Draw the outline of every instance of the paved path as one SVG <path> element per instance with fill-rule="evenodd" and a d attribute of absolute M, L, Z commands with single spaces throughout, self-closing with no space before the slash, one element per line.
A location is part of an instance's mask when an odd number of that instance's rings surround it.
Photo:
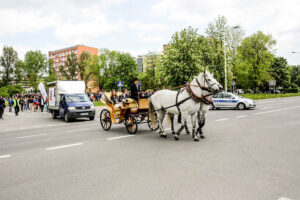
<path fill-rule="evenodd" d="M 150 132 L 146 124 L 140 126 L 137 135 L 128 135 L 123 125 L 113 125 L 110 131 L 106 132 L 101 129 L 99 122 L 99 109 L 95 121 L 82 120 L 66 123 L 58 119 L 54 121 L 49 114 L 33 113 L 21 113 L 18 117 L 5 113 L 5 120 L 0 120 L 0 200 L 35 200 L 60 199 L 64 200 L 125 199 L 131 200 L 158 199 L 189 199 L 256 200 L 293 200 L 300 199 L 300 97 L 295 97 L 287 98 L 264 100 L 257 101 L 257 108 L 253 110 L 238 111 L 234 110 L 214 110 L 209 112 L 204 131 L 207 138 L 194 143 L 190 135 L 181 134 L 179 141 L 175 141 L 170 133 L 167 139 L 159 138 L 158 133 Z"/>

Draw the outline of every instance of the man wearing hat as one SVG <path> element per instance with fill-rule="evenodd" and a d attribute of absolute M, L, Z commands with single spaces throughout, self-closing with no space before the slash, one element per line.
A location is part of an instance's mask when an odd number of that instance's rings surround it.
<path fill-rule="evenodd" d="M 138 100 L 138 98 L 141 92 L 141 86 L 139 84 L 139 80 L 140 79 L 136 78 L 135 77 L 134 82 L 131 86 L 130 91 L 131 89 L 131 98 L 136 100 L 137 102 Z"/>

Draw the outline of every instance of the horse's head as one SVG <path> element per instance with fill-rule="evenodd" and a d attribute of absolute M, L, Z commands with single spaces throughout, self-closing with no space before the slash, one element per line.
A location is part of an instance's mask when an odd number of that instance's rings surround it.
<path fill-rule="evenodd" d="M 206 88 L 207 88 L 207 91 L 211 93 L 217 93 L 223 90 L 223 88 L 221 84 L 213 77 L 213 74 L 207 71 L 205 71 L 201 73 L 200 74 L 198 77 L 198 81 L 200 78 L 199 84 L 200 82 L 201 87 Z"/>

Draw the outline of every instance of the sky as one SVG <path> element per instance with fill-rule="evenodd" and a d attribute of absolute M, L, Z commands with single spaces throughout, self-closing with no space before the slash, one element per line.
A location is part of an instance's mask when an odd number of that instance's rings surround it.
<path fill-rule="evenodd" d="M 226 17 L 229 25 L 234 26 L 239 25 L 245 32 L 246 37 L 260 30 L 266 33 L 270 33 L 277 40 L 276 55 L 286 57 L 289 64 L 300 64 L 300 53 L 292 55 L 292 51 L 300 52 L 300 0 L 294 0 L 209 0 L 93 0 L 53 0 L 49 1 L 39 0 L 0 0 L 0 54 L 3 46 L 12 46 L 18 52 L 19 58 L 23 59 L 27 50 L 40 50 L 47 55 L 49 51 L 81 44 L 101 49 L 105 48 L 127 52 L 135 56 L 147 53 L 149 50 L 158 52 L 162 52 L 162 46 L 170 41 L 173 33 L 189 26 L 199 28 L 199 33 L 203 34 L 209 22 L 213 22 L 218 16 L 222 15 Z"/>

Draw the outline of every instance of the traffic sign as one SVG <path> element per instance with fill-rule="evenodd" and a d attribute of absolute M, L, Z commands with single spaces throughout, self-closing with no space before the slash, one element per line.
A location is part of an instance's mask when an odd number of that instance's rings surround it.
<path fill-rule="evenodd" d="M 117 87 L 123 87 L 123 81 L 117 81 Z"/>

